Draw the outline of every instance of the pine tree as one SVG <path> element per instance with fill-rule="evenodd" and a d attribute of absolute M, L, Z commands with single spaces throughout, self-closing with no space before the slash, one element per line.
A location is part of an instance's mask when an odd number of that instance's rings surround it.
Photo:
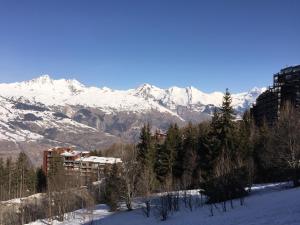
<path fill-rule="evenodd" d="M 138 151 L 137 156 L 138 161 L 142 167 L 152 167 L 154 162 L 154 148 L 151 135 L 151 129 L 149 124 L 145 124 L 147 125 L 144 125 L 141 131 L 140 137 L 140 141 L 138 145 L 137 146 Z"/>
<path fill-rule="evenodd" d="M 183 159 L 183 180 L 182 178 L 184 188 L 186 188 L 191 187 L 193 175 L 195 169 L 197 165 L 197 159 L 198 155 L 197 150 L 197 131 L 195 127 L 190 123 L 189 123 L 187 127 L 185 129 L 183 135 L 184 136 L 183 141 L 184 156 Z"/>
<path fill-rule="evenodd" d="M 117 164 L 113 164 L 112 168 L 106 179 L 105 192 L 105 200 L 108 205 L 109 206 L 111 211 L 115 211 L 118 209 L 121 198 L 121 194 L 122 189 L 124 189 L 122 181 L 119 175 L 120 174 L 119 169 Z"/>
<path fill-rule="evenodd" d="M 6 188 L 8 192 L 7 197 L 8 195 L 8 199 L 11 199 L 12 197 L 17 197 L 17 193 L 16 192 L 14 196 L 13 195 L 13 177 L 15 181 L 16 177 L 17 176 L 13 176 L 14 170 L 14 166 L 11 158 L 10 157 L 6 159 L 6 165 L 5 172 L 7 180 L 7 186 Z"/>
<path fill-rule="evenodd" d="M 234 117 L 234 113 L 233 109 L 231 105 L 232 101 L 231 95 L 228 90 L 227 88 L 224 96 L 220 114 L 220 123 L 221 121 L 220 128 L 220 133 L 219 137 L 221 141 L 221 143 L 224 147 L 224 151 L 233 151 L 234 149 L 234 140 L 233 142 L 234 136 L 233 138 L 234 130 L 234 125 L 233 121 Z"/>
<path fill-rule="evenodd" d="M 23 197 L 26 194 L 31 194 L 35 192 L 35 173 L 33 168 L 27 155 L 23 152 L 21 152 L 18 157 L 16 164 L 16 176 L 19 182 L 18 183 L 18 189 L 19 193 L 18 195 L 19 197 Z"/>
<path fill-rule="evenodd" d="M 157 153 L 156 166 L 155 170 L 159 181 L 170 187 L 172 183 L 173 172 L 173 168 L 175 163 L 176 156 L 176 152 L 180 144 L 180 140 L 181 138 L 179 132 L 178 126 L 176 125 L 170 125 L 166 135 L 166 138 L 163 144 L 159 143 L 159 141 L 156 141 L 156 149 Z"/>
<path fill-rule="evenodd" d="M 184 172 L 183 163 L 184 155 L 183 142 L 182 133 L 179 128 L 177 124 L 175 124 L 173 128 L 173 132 L 174 148 L 174 161 L 172 170 L 173 176 L 175 180 L 182 180 L 183 172 Z"/>
<path fill-rule="evenodd" d="M 222 145 L 221 140 L 221 131 L 222 127 L 221 118 L 221 114 L 219 110 L 215 108 L 211 123 L 210 124 L 207 135 L 201 137 L 199 141 L 199 154 L 201 159 L 200 166 L 203 172 L 203 177 L 201 177 L 205 180 L 208 180 L 214 176 L 214 170 L 215 166 L 218 161 L 218 158 L 220 154 L 220 150 Z"/>
<path fill-rule="evenodd" d="M 36 190 L 38 193 L 45 192 L 47 188 L 47 178 L 42 168 L 38 168 L 36 171 Z"/>
<path fill-rule="evenodd" d="M 203 159 L 207 159 L 211 162 L 203 166 L 210 170 L 208 173 L 209 175 L 203 185 L 205 191 L 211 202 L 225 201 L 226 200 L 245 195 L 245 186 L 248 182 L 248 178 L 245 173 L 243 158 L 240 157 L 239 147 L 238 143 L 239 131 L 235 122 L 234 121 L 234 112 L 231 103 L 231 96 L 227 88 L 225 93 L 220 111 L 215 111 L 213 119 L 211 123 L 211 130 L 208 141 L 204 145 L 209 150 L 205 153 L 201 153 L 204 155 Z M 226 205 L 224 202 L 224 210 L 226 210 Z"/>

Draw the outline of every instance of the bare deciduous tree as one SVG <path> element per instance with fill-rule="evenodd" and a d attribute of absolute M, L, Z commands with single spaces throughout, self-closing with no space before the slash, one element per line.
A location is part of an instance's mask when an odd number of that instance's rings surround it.
<path fill-rule="evenodd" d="M 268 147 L 269 155 L 272 164 L 278 167 L 287 169 L 291 171 L 291 177 L 295 186 L 299 186 L 299 180 L 300 158 L 300 131 L 299 133 L 300 125 L 300 115 L 299 111 L 294 108 L 291 103 L 286 103 L 283 109 L 280 113 L 280 118 L 275 126 L 272 131 L 271 140 Z"/>

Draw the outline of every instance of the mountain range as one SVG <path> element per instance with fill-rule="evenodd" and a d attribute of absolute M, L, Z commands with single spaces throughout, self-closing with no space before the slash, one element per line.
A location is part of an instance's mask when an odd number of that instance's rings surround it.
<path fill-rule="evenodd" d="M 79 149 L 91 150 L 107 147 L 114 143 L 121 142 L 133 142 L 137 140 L 141 126 L 148 121 L 152 126 L 153 130 L 158 129 L 165 131 L 170 123 L 177 123 L 181 126 L 190 121 L 195 123 L 210 119 L 215 108 L 221 105 L 223 96 L 222 92 L 205 93 L 193 87 L 182 88 L 178 87 L 172 87 L 164 89 L 148 84 L 144 84 L 134 89 L 124 90 L 115 90 L 108 88 L 88 87 L 77 81 L 64 79 L 55 80 L 46 74 L 35 79 L 22 82 L 0 84 L 0 156 L 16 156 L 18 152 L 25 151 L 35 165 L 41 164 L 41 154 L 44 149 L 54 146 L 73 146 Z M 247 92 L 232 94 L 232 104 L 238 119 L 266 88 L 253 88 Z"/>

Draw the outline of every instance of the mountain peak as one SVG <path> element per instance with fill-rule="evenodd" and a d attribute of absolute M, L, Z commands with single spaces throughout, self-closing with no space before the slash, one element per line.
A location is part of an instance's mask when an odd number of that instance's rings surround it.
<path fill-rule="evenodd" d="M 248 92 L 254 93 L 252 92 L 261 93 L 263 92 L 267 89 L 263 87 L 264 88 L 255 87 L 253 88 Z"/>
<path fill-rule="evenodd" d="M 142 85 L 138 86 L 137 90 L 144 90 L 149 89 L 156 88 L 156 87 L 148 83 L 143 83 Z"/>
<path fill-rule="evenodd" d="M 49 74 L 45 74 L 31 80 L 23 82 L 21 83 L 25 83 L 27 85 L 32 86 L 30 85 L 39 86 L 53 86 L 57 88 L 62 88 L 67 87 L 73 90 L 76 89 L 80 89 L 85 88 L 85 85 L 84 85 L 75 79 L 52 79 Z"/>
<path fill-rule="evenodd" d="M 53 80 L 51 78 L 48 74 L 43 74 L 45 75 L 42 75 L 29 81 L 31 83 L 42 83 L 40 84 L 52 83 Z"/>

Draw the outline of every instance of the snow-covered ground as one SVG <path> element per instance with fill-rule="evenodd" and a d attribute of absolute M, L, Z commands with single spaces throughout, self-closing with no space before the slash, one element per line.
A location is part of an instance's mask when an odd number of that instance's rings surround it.
<path fill-rule="evenodd" d="M 79 210 L 67 215 L 68 219 L 64 222 L 60 222 L 54 221 L 54 224 L 75 225 L 79 224 L 116 225 L 156 225 L 160 224 L 165 225 L 300 225 L 300 188 L 291 189 L 287 189 L 285 184 L 272 184 L 268 185 L 258 185 L 253 188 L 250 196 L 246 198 L 244 206 L 240 206 L 239 201 L 234 201 L 234 209 L 230 208 L 228 203 L 227 212 L 222 212 L 220 205 L 218 209 L 214 208 L 214 216 L 210 215 L 210 206 L 194 208 L 192 212 L 183 206 L 179 212 L 171 214 L 167 221 L 161 221 L 158 216 L 153 215 L 149 218 L 145 217 L 141 209 L 136 209 L 130 212 L 125 211 L 114 213 L 110 213 L 106 205 L 98 205 L 94 211 L 84 210 Z M 36 221 L 30 225 L 36 225 L 47 224 L 47 221 Z"/>

